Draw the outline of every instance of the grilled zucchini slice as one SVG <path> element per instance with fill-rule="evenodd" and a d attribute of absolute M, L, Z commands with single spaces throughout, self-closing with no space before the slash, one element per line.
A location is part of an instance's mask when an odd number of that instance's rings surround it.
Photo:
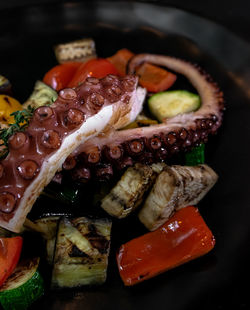
<path fill-rule="evenodd" d="M 21 264 L 20 262 L 12 274 L 0 289 L 0 300 L 2 307 L 6 310 L 22 310 L 26 309 L 36 300 L 43 295 L 44 291 L 44 283 L 42 278 L 39 272 L 38 273 L 39 258 L 35 258 L 31 260 L 22 261 Z"/>
<path fill-rule="evenodd" d="M 93 58 L 96 58 L 96 54 L 95 43 L 93 39 L 89 38 L 85 38 L 85 39 L 78 40 L 63 44 L 60 44 L 55 47 L 55 54 L 57 59 L 60 64 L 62 64 L 66 62 L 73 62 L 71 61 L 80 62 L 85 62 Z"/>
<path fill-rule="evenodd" d="M 52 288 L 71 288 L 86 285 L 93 285 L 105 283 L 108 263 L 108 258 L 110 247 L 111 221 L 106 219 L 91 219 L 84 217 L 69 219 L 65 217 L 60 219 L 57 236 L 52 277 Z"/>
<path fill-rule="evenodd" d="M 217 174 L 207 165 L 203 164 L 204 165 L 192 166 L 177 166 L 179 165 L 164 168 L 157 178 L 155 183 L 151 191 L 138 215 L 141 222 L 151 231 L 156 229 L 162 225 L 163 223 L 167 221 L 174 211 L 189 205 L 196 205 L 206 194 L 213 186 L 216 182 L 218 178 Z"/>
<path fill-rule="evenodd" d="M 38 107 L 51 104 L 57 99 L 58 95 L 56 91 L 41 81 L 37 81 L 35 84 L 34 89 L 32 93 L 28 99 L 23 105 L 24 108 L 27 108 L 29 105 L 34 108 L 38 108 Z"/>

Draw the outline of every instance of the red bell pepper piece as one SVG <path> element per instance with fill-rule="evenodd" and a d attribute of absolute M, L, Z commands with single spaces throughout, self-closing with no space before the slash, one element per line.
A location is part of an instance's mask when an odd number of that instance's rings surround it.
<path fill-rule="evenodd" d="M 108 75 L 109 74 L 117 75 L 118 73 L 114 65 L 106 59 L 99 58 L 97 59 L 92 59 L 85 63 L 82 63 L 79 67 L 75 73 L 73 77 L 69 82 L 67 86 L 68 87 L 75 87 L 86 80 L 87 77 L 91 77 L 102 78 Z"/>
<path fill-rule="evenodd" d="M 124 76 L 126 75 L 126 70 L 128 62 L 134 55 L 135 54 L 125 48 L 118 51 L 117 52 L 117 53 L 107 59 L 115 66 L 119 74 L 119 75 Z"/>
<path fill-rule="evenodd" d="M 166 70 L 156 66 L 146 63 L 145 63 L 139 67 L 136 71 L 136 74 L 140 77 L 139 79 L 139 83 L 141 86 L 146 88 L 149 92 L 153 92 L 155 93 L 166 90 L 172 86 L 176 80 L 177 76 L 174 74 Z"/>
<path fill-rule="evenodd" d="M 49 70 L 45 75 L 43 79 L 44 83 L 50 86 L 57 91 L 67 87 L 68 83 L 70 82 L 77 70 L 81 63 L 77 62 L 71 62 L 59 65 L 58 65 Z"/>
<path fill-rule="evenodd" d="M 19 260 L 21 252 L 23 241 L 22 237 L 18 236 L 17 237 L 9 238 L 0 238 L 0 287 L 6 280 L 11 274 L 15 268 Z"/>
<path fill-rule="evenodd" d="M 205 254 L 211 250 L 215 244 L 215 239 L 200 214 L 197 208 L 190 206 L 178 211 L 163 225 L 155 231 L 151 232 L 132 240 L 121 246 L 117 255 L 117 262 L 121 278 L 126 286 L 130 286 L 155 276 L 166 271 Z"/>

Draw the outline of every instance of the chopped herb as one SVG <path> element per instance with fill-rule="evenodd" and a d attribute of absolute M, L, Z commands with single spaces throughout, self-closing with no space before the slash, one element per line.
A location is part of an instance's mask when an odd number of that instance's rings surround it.
<path fill-rule="evenodd" d="M 14 116 L 14 118 L 15 122 L 12 124 L 8 124 L 8 126 L 9 127 L 0 129 L 0 138 L 1 142 L 0 146 L 5 146 L 5 147 L 0 153 L 0 159 L 5 158 L 8 154 L 9 150 L 8 149 L 8 141 L 9 139 L 15 132 L 22 131 L 27 127 L 35 109 L 29 105 L 27 108 L 20 111 L 16 111 L 10 114 L 10 116 Z"/>

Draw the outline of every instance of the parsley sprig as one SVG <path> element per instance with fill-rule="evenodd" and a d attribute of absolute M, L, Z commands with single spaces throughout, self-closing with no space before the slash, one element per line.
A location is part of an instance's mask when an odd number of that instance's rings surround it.
<path fill-rule="evenodd" d="M 9 127 L 0 129 L 0 139 L 2 143 L 0 143 L 0 146 L 5 146 L 1 152 L 0 153 L 0 159 L 4 158 L 8 155 L 9 151 L 8 146 L 8 141 L 9 139 L 15 132 L 22 131 L 27 127 L 35 109 L 29 105 L 27 108 L 19 111 L 15 111 L 9 115 L 14 116 L 14 118 L 15 122 L 12 124 L 8 124 L 8 126 Z"/>

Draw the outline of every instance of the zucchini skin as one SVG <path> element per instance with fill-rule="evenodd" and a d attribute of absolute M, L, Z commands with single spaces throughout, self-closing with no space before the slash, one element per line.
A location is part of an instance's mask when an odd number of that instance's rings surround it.
<path fill-rule="evenodd" d="M 38 270 L 36 268 L 35 272 L 30 279 L 29 279 L 24 283 L 17 287 L 12 289 L 8 289 L 0 291 L 0 302 L 4 310 L 23 310 L 27 309 L 30 305 L 44 294 L 44 282 Z"/>

